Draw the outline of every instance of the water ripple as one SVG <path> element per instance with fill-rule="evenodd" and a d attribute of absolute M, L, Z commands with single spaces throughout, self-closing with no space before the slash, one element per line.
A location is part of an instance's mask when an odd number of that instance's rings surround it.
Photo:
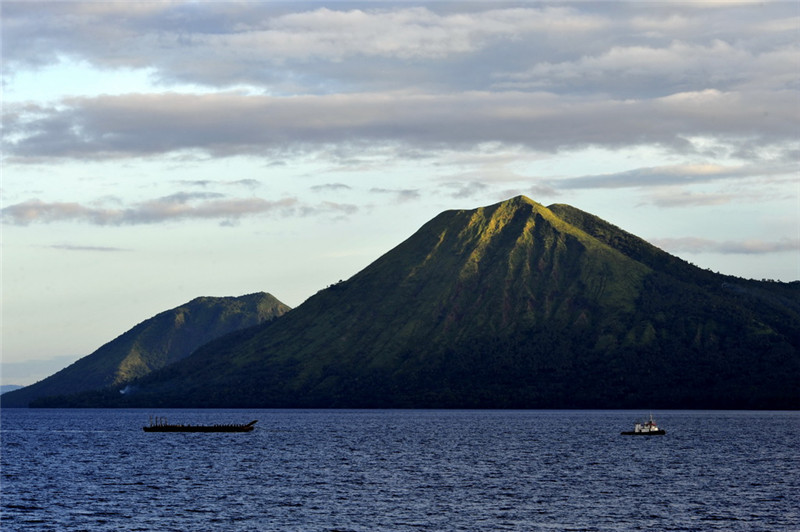
<path fill-rule="evenodd" d="M 159 411 L 160 416 L 187 423 L 210 423 L 259 419 L 256 431 L 246 434 L 150 434 L 140 431 L 150 412 L 130 410 L 2 410 L 1 505 L 0 526 L 3 530 L 297 530 L 342 531 L 576 530 L 587 531 L 640 530 L 690 531 L 695 530 L 796 530 L 798 521 L 800 417 L 797 413 L 741 412 L 668 412 L 658 417 L 668 436 L 649 438 L 627 438 L 619 436 L 641 412 L 360 411 Z M 719 428 L 711 435 L 709 424 Z"/>

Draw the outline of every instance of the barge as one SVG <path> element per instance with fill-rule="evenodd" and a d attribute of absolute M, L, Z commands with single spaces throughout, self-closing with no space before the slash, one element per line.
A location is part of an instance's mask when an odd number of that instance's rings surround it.
<path fill-rule="evenodd" d="M 149 425 L 142 428 L 146 432 L 204 432 L 215 432 L 219 433 L 224 432 L 248 432 L 253 431 L 257 420 L 254 420 L 246 424 L 229 424 L 197 425 L 171 424 L 167 422 L 166 418 L 151 418 Z"/>

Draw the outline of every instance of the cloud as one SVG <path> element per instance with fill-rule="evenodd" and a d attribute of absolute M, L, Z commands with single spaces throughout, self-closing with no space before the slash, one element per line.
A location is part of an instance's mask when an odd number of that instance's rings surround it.
<path fill-rule="evenodd" d="M 667 46 L 628 45 L 612 47 L 595 55 L 585 55 L 574 60 L 555 63 L 547 61 L 541 62 L 522 72 L 498 73 L 496 87 L 506 89 L 529 89 L 565 92 L 582 91 L 603 92 L 621 97 L 666 96 L 672 94 L 713 89 L 727 92 L 746 89 L 760 89 L 790 90 L 797 85 L 797 76 L 788 67 L 800 52 L 800 45 L 796 42 L 787 43 L 766 51 L 751 50 L 735 44 L 716 39 L 709 44 L 673 41 Z"/>
<path fill-rule="evenodd" d="M 231 181 L 225 181 L 206 179 L 201 180 L 178 180 L 174 182 L 184 185 L 200 187 L 204 188 L 213 185 L 237 186 L 241 186 L 252 190 L 261 186 L 261 182 L 255 179 L 243 179 Z"/>
<path fill-rule="evenodd" d="M 489 187 L 484 183 L 476 181 L 469 181 L 467 182 L 449 182 L 442 185 L 444 188 L 448 190 L 451 197 L 460 199 L 463 198 L 470 198 L 483 192 Z"/>
<path fill-rule="evenodd" d="M 292 198 L 270 201 L 259 198 L 247 198 L 221 199 L 219 194 L 191 193 L 178 193 L 172 195 L 139 203 L 129 208 L 103 208 L 67 202 L 43 202 L 39 200 L 32 200 L 4 207 L 1 212 L 4 222 L 22 226 L 34 223 L 81 222 L 104 226 L 133 225 L 152 224 L 173 221 L 195 219 L 215 219 L 229 222 L 246 216 L 275 213 L 292 213 L 298 206 L 298 201 Z"/>
<path fill-rule="evenodd" d="M 719 241 L 690 237 L 684 238 L 674 238 L 652 239 L 651 241 L 654 245 L 671 252 L 738 254 L 753 255 L 800 251 L 800 239 L 785 238 L 777 241 L 768 241 L 755 239 L 739 241 Z"/>
<path fill-rule="evenodd" d="M 312 191 L 319 192 L 337 192 L 349 190 L 353 190 L 351 186 L 341 183 L 332 183 L 328 184 L 316 185 L 310 187 Z"/>
<path fill-rule="evenodd" d="M 239 180 L 231 181 L 223 183 L 232 186 L 242 186 L 247 188 L 253 190 L 261 186 L 261 182 L 255 179 L 241 179 Z"/>
<path fill-rule="evenodd" d="M 53 249 L 72 251 L 104 252 L 126 252 L 131 251 L 130 249 L 102 246 L 87 246 L 83 245 L 61 244 L 46 246 Z"/>
<path fill-rule="evenodd" d="M 647 100 L 622 101 L 605 98 L 589 99 L 545 93 L 505 92 L 472 92 L 448 94 L 392 93 L 345 94 L 283 98 L 226 93 L 202 95 L 164 93 L 65 99 L 60 106 L 27 110 L 11 105 L 6 108 L 15 118 L 6 125 L 6 151 L 11 161 L 24 162 L 65 159 L 100 160 L 200 152 L 216 157 L 240 155 L 268 156 L 290 152 L 315 151 L 333 145 L 360 152 L 389 144 L 427 150 L 472 149 L 489 142 L 544 151 L 575 149 L 591 145 L 615 148 L 654 144 L 680 151 L 695 149 L 687 139 L 696 136 L 715 138 L 734 149 L 746 144 L 761 146 L 796 144 L 796 124 L 800 119 L 795 92 L 774 93 L 752 101 L 746 95 L 710 90 Z"/>
<path fill-rule="evenodd" d="M 394 59 L 400 62 L 442 60 L 482 50 L 498 42 L 515 42 L 528 33 L 546 35 L 559 40 L 603 27 L 606 23 L 601 16 L 564 7 L 453 10 L 450 6 L 432 4 L 428 7 L 380 6 L 367 3 L 368 9 L 310 9 L 288 12 L 285 6 L 268 3 L 195 3 L 176 2 L 150 3 L 145 7 L 135 3 L 62 2 L 33 6 L 14 2 L 4 7 L 4 17 L 8 20 L 4 34 L 4 58 L 12 70 L 19 65 L 39 66 L 56 62 L 65 55 L 104 68 L 153 68 L 157 78 L 220 86 L 242 83 L 258 84 L 269 83 L 279 76 L 293 75 L 302 78 L 311 74 L 319 62 L 338 64 L 372 58 Z"/>
<path fill-rule="evenodd" d="M 651 202 L 658 207 L 675 207 L 720 205 L 729 203 L 738 199 L 737 195 L 732 193 L 700 193 L 683 190 L 674 190 L 670 189 L 656 192 L 651 197 Z"/>
<path fill-rule="evenodd" d="M 547 183 L 558 189 L 609 189 L 633 187 L 655 187 L 707 183 L 712 181 L 781 175 L 789 175 L 795 171 L 793 167 L 781 165 L 767 166 L 746 165 L 730 166 L 715 164 L 681 164 L 675 165 L 639 168 L 627 171 L 606 174 L 590 175 L 552 180 Z M 668 203 L 670 198 L 666 195 L 662 200 Z"/>
<path fill-rule="evenodd" d="M 359 210 L 357 205 L 325 201 L 316 205 L 304 205 L 299 208 L 300 214 L 304 216 L 333 215 L 335 219 L 340 219 L 352 214 L 355 214 Z"/>
<path fill-rule="evenodd" d="M 395 196 L 397 201 L 402 202 L 416 200 L 420 198 L 420 194 L 418 190 L 414 189 L 390 189 L 375 187 L 370 189 L 370 193 L 391 195 Z"/>
<path fill-rule="evenodd" d="M 197 200 L 204 200 L 215 199 L 224 197 L 224 194 L 211 192 L 179 192 L 166 196 L 162 197 L 152 201 L 152 203 L 169 204 L 185 204 Z"/>
<path fill-rule="evenodd" d="M 235 87 L 267 88 L 271 93 L 328 93 L 332 84 L 349 92 L 355 87 L 437 87 L 487 89 L 494 83 L 510 83 L 517 87 L 557 87 L 562 91 L 628 93 L 634 87 L 647 93 L 685 92 L 714 88 L 724 90 L 755 77 L 772 85 L 790 82 L 797 48 L 797 12 L 791 2 L 775 2 L 764 5 L 737 5 L 737 9 L 706 3 L 701 11 L 690 3 L 618 3 L 500 7 L 495 5 L 433 2 L 420 6 L 363 3 L 337 9 L 264 2 L 155 2 L 144 4 L 133 2 L 6 2 L 3 7 L 4 74 L 12 76 L 17 71 L 71 61 L 102 69 L 133 69 L 147 71 L 153 80 L 164 85 L 187 84 L 218 88 Z"/>
<path fill-rule="evenodd" d="M 218 220 L 222 226 L 233 226 L 242 218 L 261 215 L 302 216 L 333 216 L 338 219 L 358 212 L 357 205 L 326 201 L 316 204 L 303 203 L 294 198 L 286 198 L 272 201 L 259 198 L 226 198 L 222 194 L 199 192 L 180 192 L 166 196 L 141 202 L 129 207 L 113 208 L 69 202 L 44 202 L 36 199 L 4 207 L 0 212 L 3 221 L 12 225 L 25 226 L 36 223 L 79 222 L 102 226 L 143 225 L 189 220 Z M 113 248 L 97 248 L 82 246 L 57 245 L 52 247 L 60 249 L 91 251 L 117 251 Z"/>
<path fill-rule="evenodd" d="M 204 188 L 210 185 L 216 184 L 217 182 L 213 180 L 207 179 L 202 180 L 181 180 L 175 181 L 182 185 L 202 187 Z"/>
<path fill-rule="evenodd" d="M 797 145 L 797 64 L 796 11 L 790 3 L 725 7 L 710 5 L 701 10 L 682 3 L 618 3 L 501 7 L 490 4 L 431 3 L 425 7 L 379 3 L 352 4 L 338 9 L 267 2 L 41 3 L 9 2 L 3 10 L 4 67 L 13 86 L 13 73 L 67 61 L 110 72 L 124 68 L 148 73 L 161 89 L 173 87 L 176 92 L 84 96 L 37 104 L 6 102 L 3 119 L 6 161 L 22 163 L 172 156 L 251 156 L 274 160 L 309 152 L 338 153 L 340 157 L 387 149 L 426 156 L 446 150 L 471 151 L 487 143 L 547 152 L 597 146 L 609 148 L 654 145 L 685 153 L 695 150 L 694 137 L 710 138 L 728 155 L 751 159 L 768 149 Z"/>

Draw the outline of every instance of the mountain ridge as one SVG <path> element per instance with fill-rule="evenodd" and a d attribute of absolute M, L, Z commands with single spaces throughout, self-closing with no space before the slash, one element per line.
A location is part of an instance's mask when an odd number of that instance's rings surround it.
<path fill-rule="evenodd" d="M 800 379 L 800 317 L 787 302 L 800 297 L 800 285 L 751 282 L 701 270 L 588 213 L 562 204 L 546 207 L 523 196 L 477 209 L 444 211 L 401 243 L 347 280 L 322 290 L 279 320 L 213 341 L 187 358 L 137 381 L 136 394 L 97 394 L 61 404 L 100 406 L 349 407 L 471 408 L 614 408 L 650 406 L 685 408 L 797 408 Z"/>

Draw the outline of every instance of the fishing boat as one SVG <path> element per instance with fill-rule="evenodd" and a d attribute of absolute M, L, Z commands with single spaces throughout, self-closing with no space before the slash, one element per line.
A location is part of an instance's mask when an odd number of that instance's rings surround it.
<path fill-rule="evenodd" d="M 197 425 L 171 424 L 167 422 L 166 418 L 151 418 L 149 425 L 142 428 L 146 432 L 207 432 L 225 433 L 232 432 L 249 432 L 254 430 L 254 426 L 258 420 L 254 420 L 246 424 L 229 424 Z"/>
<path fill-rule="evenodd" d="M 624 431 L 620 433 L 623 435 L 665 435 L 666 431 L 659 428 L 653 418 L 651 413 L 649 420 L 642 422 L 636 422 L 633 431 Z"/>

